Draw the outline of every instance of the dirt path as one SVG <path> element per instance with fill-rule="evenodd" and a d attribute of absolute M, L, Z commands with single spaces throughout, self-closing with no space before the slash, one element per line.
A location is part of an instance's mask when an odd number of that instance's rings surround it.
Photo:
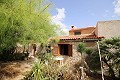
<path fill-rule="evenodd" d="M 0 80 L 19 80 L 23 79 L 24 75 L 31 70 L 32 66 L 32 62 L 30 61 L 14 61 L 10 62 L 0 62 Z"/>

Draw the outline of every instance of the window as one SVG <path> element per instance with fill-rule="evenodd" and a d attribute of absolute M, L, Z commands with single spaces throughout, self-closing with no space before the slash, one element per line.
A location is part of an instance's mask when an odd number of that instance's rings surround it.
<path fill-rule="evenodd" d="M 81 32 L 74 32 L 74 35 L 81 35 Z"/>

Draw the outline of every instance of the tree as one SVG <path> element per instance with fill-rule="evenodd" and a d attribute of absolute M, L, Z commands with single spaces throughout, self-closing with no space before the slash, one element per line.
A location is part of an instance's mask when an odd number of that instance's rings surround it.
<path fill-rule="evenodd" d="M 102 67 L 107 68 L 108 66 L 108 71 L 112 79 L 115 80 L 116 78 L 115 74 L 118 73 L 119 79 L 120 77 L 120 37 L 116 38 L 106 39 L 100 42 L 99 43 L 100 50 L 102 59 L 103 63 L 104 61 L 104 66 Z M 98 52 L 97 46 L 93 51 L 91 55 L 90 56 L 90 60 L 89 58 L 90 63 L 93 63 L 89 65 L 91 66 L 89 67 L 94 66 L 96 66 L 96 68 L 98 68 L 97 70 L 99 70 L 99 68 L 97 66 L 100 66 L 99 62 L 100 64 Z"/>
<path fill-rule="evenodd" d="M 90 69 L 90 70 L 93 70 L 95 72 L 100 70 L 100 59 L 99 59 L 99 53 L 98 53 L 98 49 L 96 47 L 91 49 L 92 50 L 92 52 L 91 51 L 90 52 L 88 51 L 88 56 L 86 57 L 86 61 Z M 90 53 L 91 52 L 91 53 Z"/>
<path fill-rule="evenodd" d="M 88 72 L 89 70 L 89 68 L 86 62 L 84 57 L 83 56 L 84 51 L 85 53 L 86 48 L 85 43 L 80 42 L 77 47 L 77 51 L 81 53 L 81 79 L 84 80 L 84 70 L 83 70 L 85 67 Z"/>
<path fill-rule="evenodd" d="M 85 43 L 80 42 L 78 45 L 77 50 L 77 51 L 81 53 L 82 56 L 83 51 L 84 53 L 86 48 L 85 47 Z"/>
<path fill-rule="evenodd" d="M 20 39 L 23 35 L 24 31 L 24 28 L 21 26 L 23 26 L 22 21 L 17 18 L 16 16 L 18 16 L 14 13 L 13 6 L 13 0 L 7 1 L 8 0 L 3 1 L 5 0 L 1 0 L 0 3 L 0 42 L 1 40 L 0 45 L 0 53 L 5 55 L 7 56 L 3 56 L 2 58 L 6 57 L 10 57 L 9 54 L 6 53 L 8 53 L 13 54 L 16 46 L 16 44 Z"/>
<path fill-rule="evenodd" d="M 9 54 L 13 54 L 15 51 L 17 41 L 18 42 L 22 44 L 28 44 L 32 42 L 45 43 L 47 42 L 48 38 L 55 35 L 55 30 L 57 29 L 56 25 L 52 24 L 51 21 L 51 17 L 49 12 L 48 11 L 49 8 L 51 4 L 50 2 L 47 2 L 43 0 L 0 0 L 0 42 L 0 53 L 2 54 L 6 54 L 8 56 Z"/>
<path fill-rule="evenodd" d="M 117 72 L 118 70 L 119 74 L 120 75 L 120 37 L 117 38 L 105 39 L 107 40 L 105 40 L 100 43 L 100 47 L 101 51 L 102 59 L 109 69 L 109 72 L 112 78 L 115 79 L 115 72 Z M 119 79 L 120 77 L 119 75 Z"/>

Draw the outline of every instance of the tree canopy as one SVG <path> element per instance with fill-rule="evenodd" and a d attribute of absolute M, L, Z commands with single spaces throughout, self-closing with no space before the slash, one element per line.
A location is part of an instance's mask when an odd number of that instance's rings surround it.
<path fill-rule="evenodd" d="M 100 43 L 100 47 L 101 51 L 102 59 L 107 66 L 108 68 L 109 66 L 109 71 L 111 76 L 114 78 L 117 71 L 120 76 L 120 37 L 117 38 L 105 39 L 107 40 L 105 40 Z"/>
<path fill-rule="evenodd" d="M 106 39 L 99 42 L 100 50 L 101 58 L 102 56 L 102 62 L 105 64 L 103 66 L 105 71 L 109 73 L 113 80 L 117 78 L 114 77 L 119 77 L 120 79 L 120 37 L 113 37 L 115 38 Z M 89 56 L 89 60 L 91 64 L 90 63 L 90 67 L 94 68 L 95 67 L 95 69 L 99 69 L 101 67 L 97 67 L 100 66 L 99 55 L 98 56 L 98 51 L 97 46 L 94 50 L 93 48 L 93 51 L 91 55 Z M 94 67 L 92 67 L 93 65 Z"/>
<path fill-rule="evenodd" d="M 56 25 L 51 23 L 51 16 L 49 10 L 50 7 L 52 3 L 46 0 L 0 0 L 0 42 L 0 53 L 5 53 L 3 52 L 9 53 L 7 52 L 13 53 L 14 51 L 15 46 L 16 48 L 16 43 L 18 42 L 23 44 L 27 44 L 31 42 L 32 42 L 47 43 L 45 42 L 49 39 L 48 38 L 53 36 L 57 34 L 55 32 L 57 28 L 57 26 Z"/>

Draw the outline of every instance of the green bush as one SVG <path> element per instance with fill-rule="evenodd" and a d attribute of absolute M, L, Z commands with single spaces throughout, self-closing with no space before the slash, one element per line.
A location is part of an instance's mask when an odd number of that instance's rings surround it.
<path fill-rule="evenodd" d="M 62 76 L 65 70 L 65 66 L 60 66 L 58 62 L 51 59 L 51 57 L 52 59 L 51 54 L 46 54 L 45 58 L 46 57 L 43 61 L 43 58 L 41 62 L 41 59 L 39 59 L 35 62 L 31 72 L 27 75 L 26 74 L 25 80 L 57 80 L 61 78 L 62 78 Z"/>
<path fill-rule="evenodd" d="M 93 49 L 91 48 L 86 48 L 85 53 L 86 51 L 86 54 L 90 55 L 92 53 Z"/>
<path fill-rule="evenodd" d="M 29 54 L 30 53 L 15 53 L 13 54 L 0 54 L 0 60 L 3 61 L 8 61 L 21 60 L 25 60 L 25 58 L 27 58 Z"/>
<path fill-rule="evenodd" d="M 85 43 L 80 42 L 77 47 L 77 51 L 81 53 L 81 54 L 85 51 L 86 47 L 85 48 Z"/>

